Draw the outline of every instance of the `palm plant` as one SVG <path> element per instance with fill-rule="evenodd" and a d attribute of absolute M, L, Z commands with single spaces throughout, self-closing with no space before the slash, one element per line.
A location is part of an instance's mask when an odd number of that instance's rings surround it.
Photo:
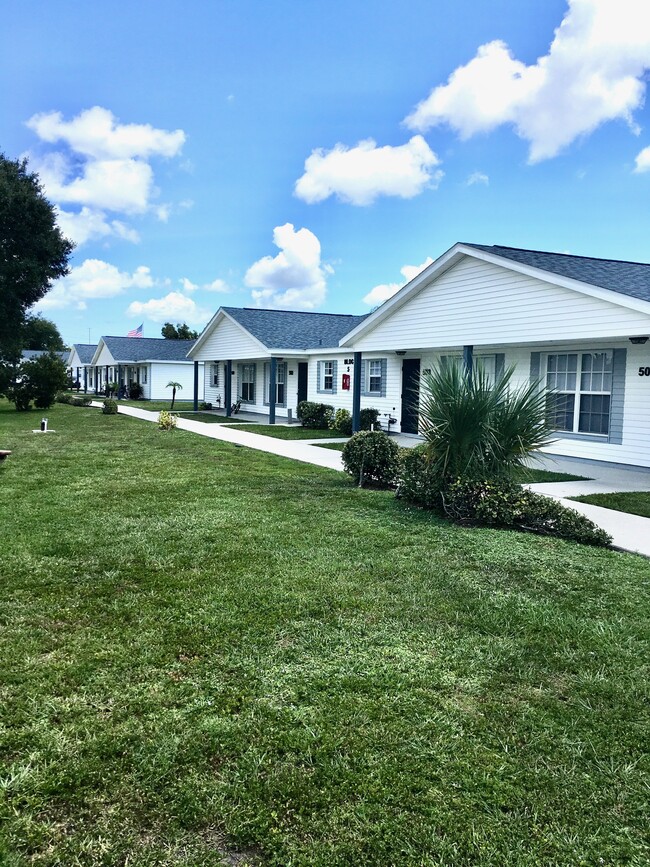
<path fill-rule="evenodd" d="M 172 387 L 172 399 L 171 404 L 170 411 L 174 409 L 175 398 L 177 390 L 182 390 L 182 385 L 175 381 L 171 381 L 167 383 L 167 388 Z"/>
<path fill-rule="evenodd" d="M 449 480 L 461 478 L 488 479 L 512 476 L 530 455 L 548 442 L 550 433 L 546 415 L 545 395 L 536 382 L 518 387 L 511 386 L 514 367 L 508 368 L 495 382 L 478 362 L 470 376 L 459 364 L 439 364 L 421 375 L 419 412 L 422 430 L 425 437 L 430 471 L 443 485 Z"/>

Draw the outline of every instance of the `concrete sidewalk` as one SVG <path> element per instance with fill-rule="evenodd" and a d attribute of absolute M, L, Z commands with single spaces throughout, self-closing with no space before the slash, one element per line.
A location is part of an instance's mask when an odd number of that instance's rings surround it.
<path fill-rule="evenodd" d="M 339 471 L 343 469 L 340 451 L 319 448 L 311 443 L 323 441 L 282 440 L 237 429 L 236 425 L 213 423 L 206 423 L 177 416 L 177 428 L 189 431 L 202 436 L 261 451 Z M 157 423 L 159 412 L 118 405 L 118 413 L 152 422 Z"/>
<path fill-rule="evenodd" d="M 544 483 L 527 485 L 531 490 L 559 500 L 562 504 L 583 514 L 612 536 L 614 547 L 650 557 L 650 519 L 583 503 L 569 501 L 567 497 L 595 493 L 611 493 L 623 491 L 650 491 L 650 469 L 607 465 L 546 455 L 535 466 L 551 471 L 594 477 L 587 481 Z M 233 424 L 206 423 L 177 416 L 177 427 L 202 436 L 338 471 L 344 470 L 340 451 L 318 447 L 324 442 L 344 442 L 346 439 L 308 440 L 284 440 L 240 430 Z M 119 413 L 157 424 L 159 412 L 118 405 Z M 102 404 L 95 401 L 90 405 L 101 408 Z"/>

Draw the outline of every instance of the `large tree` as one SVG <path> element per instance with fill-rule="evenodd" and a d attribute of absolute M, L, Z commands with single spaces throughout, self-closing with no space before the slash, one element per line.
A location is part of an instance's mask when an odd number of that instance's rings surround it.
<path fill-rule="evenodd" d="M 23 328 L 28 310 L 48 292 L 53 281 L 68 273 L 68 261 L 74 247 L 73 243 L 64 237 L 57 225 L 54 207 L 45 197 L 38 176 L 28 171 L 27 160 L 10 160 L 0 153 L 0 360 L 14 360 L 20 352 Z"/>
<path fill-rule="evenodd" d="M 172 322 L 166 322 L 161 329 L 162 336 L 166 339 L 198 339 L 198 332 L 190 329 L 186 323 L 177 323 L 175 327 Z"/>
<path fill-rule="evenodd" d="M 54 352 L 63 351 L 67 349 L 58 328 L 54 322 L 39 315 L 27 315 L 24 324 L 22 332 L 22 349 L 56 351 Z"/>

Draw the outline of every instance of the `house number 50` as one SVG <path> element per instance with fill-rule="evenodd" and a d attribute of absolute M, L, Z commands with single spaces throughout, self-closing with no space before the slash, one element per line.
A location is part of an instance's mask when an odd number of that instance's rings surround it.
<path fill-rule="evenodd" d="M 638 375 L 641 376 L 650 376 L 650 366 L 646 366 L 644 367 L 639 367 L 638 371 Z"/>

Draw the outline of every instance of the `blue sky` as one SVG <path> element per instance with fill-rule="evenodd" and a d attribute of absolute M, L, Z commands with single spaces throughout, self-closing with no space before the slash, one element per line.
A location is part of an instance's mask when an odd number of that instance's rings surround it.
<path fill-rule="evenodd" d="M 56 285 L 39 307 L 71 342 L 97 341 L 101 334 L 122 334 L 144 321 L 144 336 L 158 336 L 164 320 L 185 321 L 200 329 L 220 305 L 280 307 L 354 313 L 365 313 L 458 240 L 649 262 L 650 131 L 645 100 L 650 57 L 650 6 L 642 0 L 491 0 L 275 2 L 162 0 L 134 4 L 7 1 L 0 55 L 0 147 L 11 159 L 26 154 L 59 211 L 62 228 L 77 241 L 70 275 Z"/>

